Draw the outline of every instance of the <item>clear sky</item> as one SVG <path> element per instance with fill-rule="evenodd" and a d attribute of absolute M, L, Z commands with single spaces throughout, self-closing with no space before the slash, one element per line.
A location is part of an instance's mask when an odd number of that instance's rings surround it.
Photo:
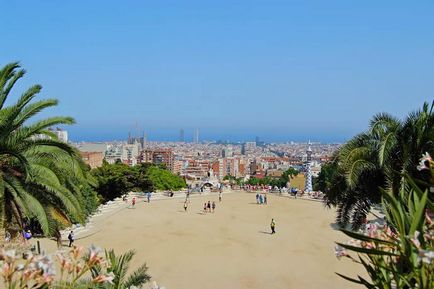
<path fill-rule="evenodd" d="M 18 60 L 29 73 L 15 91 L 16 95 L 32 83 L 41 83 L 44 88 L 41 97 L 56 97 L 61 101 L 54 114 L 74 116 L 78 124 L 68 128 L 72 140 L 102 140 L 126 138 L 129 131 L 146 130 L 150 139 L 177 139 L 181 127 L 185 130 L 186 139 L 191 138 L 194 128 L 200 128 L 202 139 L 253 140 L 256 135 L 268 141 L 303 140 L 342 141 L 365 129 L 371 116 L 376 112 L 385 111 L 400 117 L 434 99 L 434 1 L 305 1 L 224 1 L 108 1 L 1 1 L 1 26 L 0 65 Z"/>

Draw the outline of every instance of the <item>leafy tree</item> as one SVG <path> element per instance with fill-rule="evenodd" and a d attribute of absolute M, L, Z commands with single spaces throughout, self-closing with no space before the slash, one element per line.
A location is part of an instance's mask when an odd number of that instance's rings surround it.
<path fill-rule="evenodd" d="M 178 176 L 173 174 L 169 171 L 156 166 L 152 166 L 148 168 L 146 175 L 150 182 L 154 190 L 177 190 L 187 187 L 184 179 Z"/>
<path fill-rule="evenodd" d="M 241 185 L 243 184 L 243 179 L 242 177 L 238 178 L 235 177 L 231 175 L 226 175 L 223 179 L 223 180 L 227 180 L 230 181 L 231 184 L 235 184 L 240 186 Z"/>
<path fill-rule="evenodd" d="M 136 177 L 132 168 L 125 164 L 121 163 L 109 164 L 105 161 L 102 166 L 93 170 L 92 171 L 93 176 L 97 179 L 98 183 L 97 191 L 100 196 L 106 201 L 111 200 L 124 194 L 132 190 L 135 186 Z"/>
<path fill-rule="evenodd" d="M 92 173 L 98 182 L 97 190 L 100 196 L 106 201 L 111 200 L 124 194 L 131 191 L 164 190 L 178 190 L 187 186 L 186 185 L 185 181 L 180 177 L 161 167 L 150 164 L 142 164 L 132 167 L 122 163 L 109 164 L 105 162 L 102 167 L 94 169 Z"/>
<path fill-rule="evenodd" d="M 268 185 L 280 187 L 285 187 L 288 181 L 295 176 L 299 174 L 298 170 L 297 170 L 293 168 L 289 168 L 288 170 L 284 171 L 280 177 L 278 178 L 269 177 L 269 176 L 259 179 L 254 177 L 250 178 L 247 182 L 247 184 L 252 185 Z"/>

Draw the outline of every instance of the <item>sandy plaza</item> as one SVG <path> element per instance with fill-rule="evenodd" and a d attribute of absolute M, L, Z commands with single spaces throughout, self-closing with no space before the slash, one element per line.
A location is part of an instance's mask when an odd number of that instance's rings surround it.
<path fill-rule="evenodd" d="M 235 192 L 223 194 L 223 200 L 219 204 L 217 194 L 211 194 L 191 197 L 187 212 L 183 208 L 184 198 L 170 198 L 148 202 L 140 198 L 133 209 L 128 203 L 113 213 L 108 213 L 95 221 L 95 230 L 87 234 L 77 235 L 76 245 L 85 246 L 95 244 L 104 248 L 112 248 L 120 253 L 130 249 L 136 250 L 137 254 L 133 260 L 132 270 L 143 262 L 147 263 L 152 278 L 161 286 L 180 289 L 221 288 L 355 288 L 353 285 L 337 276 L 335 272 L 354 275 L 361 272 L 361 268 L 348 260 L 337 260 L 334 254 L 334 242 L 346 240 L 345 236 L 335 229 L 333 224 L 335 211 L 327 208 L 320 202 L 274 195 L 269 196 L 267 205 L 256 205 L 254 193 Z M 215 213 L 204 213 L 203 206 L 207 200 L 216 202 Z M 42 243 L 47 251 L 52 252 L 56 251 L 55 242 L 45 239 Z M 276 235 L 270 235 L 270 222 L 273 217 L 276 223 Z"/>

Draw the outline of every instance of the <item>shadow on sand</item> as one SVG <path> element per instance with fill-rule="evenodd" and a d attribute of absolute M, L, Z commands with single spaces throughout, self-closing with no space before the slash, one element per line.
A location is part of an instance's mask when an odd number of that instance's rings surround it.
<path fill-rule="evenodd" d="M 349 224 L 344 228 L 340 227 L 337 223 L 330 223 L 330 227 L 335 230 L 340 231 L 342 229 L 352 230 L 351 225 Z"/>
<path fill-rule="evenodd" d="M 336 223 L 330 223 L 330 227 L 334 230 L 340 230 L 340 226 Z"/>
<path fill-rule="evenodd" d="M 266 234 L 267 234 L 271 235 L 272 233 L 271 232 L 263 231 L 259 231 L 259 233 Z"/>

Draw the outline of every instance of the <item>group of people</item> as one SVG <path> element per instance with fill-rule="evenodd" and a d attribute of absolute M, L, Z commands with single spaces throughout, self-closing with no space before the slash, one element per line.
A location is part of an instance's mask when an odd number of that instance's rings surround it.
<path fill-rule="evenodd" d="M 33 235 L 30 229 L 26 229 L 28 230 L 23 230 L 22 235 L 22 237 L 26 243 L 27 242 L 31 239 L 32 239 Z M 71 232 L 68 234 L 69 247 L 71 247 L 73 244 L 75 240 L 74 232 L 73 231 L 69 231 Z M 60 248 L 62 245 L 61 235 L 59 230 L 57 230 L 56 235 L 55 235 L 58 247 Z M 5 240 L 6 242 L 10 242 L 11 240 L 11 234 L 8 232 L 6 232 Z"/>
<path fill-rule="evenodd" d="M 268 195 L 264 194 L 265 195 L 257 193 L 256 196 L 256 203 L 259 204 L 267 204 L 267 196 Z"/>
<path fill-rule="evenodd" d="M 152 192 L 147 192 L 145 193 L 146 197 L 146 201 L 145 202 L 147 201 L 149 204 L 152 196 Z M 122 200 L 127 204 L 128 204 L 128 195 L 126 194 L 122 196 Z M 136 197 L 133 197 L 131 200 L 131 206 L 134 207 L 135 207 L 136 201 L 137 203 Z M 173 192 L 171 192 L 172 194 L 173 194 Z M 170 195 L 172 196 L 174 195 L 172 195 Z"/>
<path fill-rule="evenodd" d="M 209 201 L 207 202 L 205 202 L 204 205 L 204 210 L 205 214 L 207 212 L 214 212 L 216 207 L 216 205 L 214 201 L 212 203 Z"/>

